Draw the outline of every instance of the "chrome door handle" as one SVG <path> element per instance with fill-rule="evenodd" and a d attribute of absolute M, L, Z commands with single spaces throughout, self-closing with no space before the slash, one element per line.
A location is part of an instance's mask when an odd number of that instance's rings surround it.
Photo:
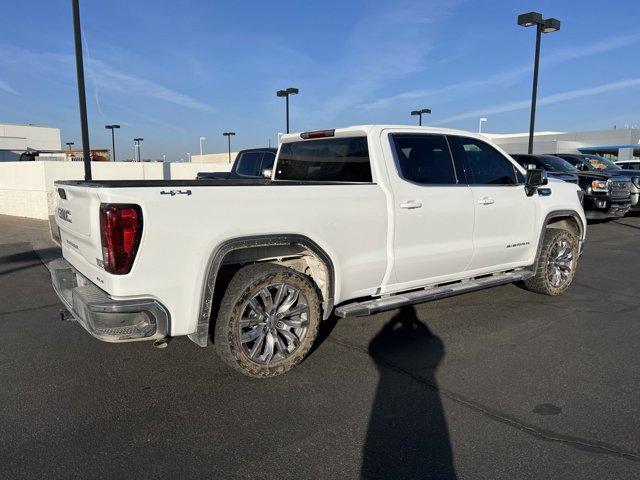
<path fill-rule="evenodd" d="M 485 205 L 489 205 L 494 203 L 494 199 L 490 197 L 483 197 L 477 201 L 478 204 Z"/>
<path fill-rule="evenodd" d="M 422 207 L 422 203 L 414 200 L 409 200 L 409 201 L 399 204 L 400 208 L 407 209 L 413 209 L 420 208 Z"/>

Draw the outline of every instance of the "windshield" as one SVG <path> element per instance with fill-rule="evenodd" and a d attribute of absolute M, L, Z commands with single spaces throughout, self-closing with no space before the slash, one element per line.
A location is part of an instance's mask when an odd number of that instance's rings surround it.
<path fill-rule="evenodd" d="M 601 170 L 616 169 L 620 169 L 620 167 L 611 161 L 602 157 L 598 156 L 585 156 L 584 159 L 592 170 Z"/>
<path fill-rule="evenodd" d="M 558 157 L 550 156 L 539 157 L 539 160 L 545 170 L 554 172 L 558 172 L 573 173 L 577 171 L 577 168 L 568 162 Z"/>

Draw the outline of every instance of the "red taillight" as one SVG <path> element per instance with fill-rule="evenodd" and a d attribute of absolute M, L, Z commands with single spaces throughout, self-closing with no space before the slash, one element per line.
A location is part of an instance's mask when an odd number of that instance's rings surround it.
<path fill-rule="evenodd" d="M 323 130 L 304 132 L 299 135 L 303 139 L 314 139 L 319 138 L 334 137 L 335 135 L 335 129 L 332 129 L 328 130 Z"/>
<path fill-rule="evenodd" d="M 103 260 L 105 270 L 114 274 L 125 274 L 130 271 L 138 248 L 142 232 L 142 214 L 140 206 L 131 204 L 102 204 L 100 208 L 100 218 Z"/>

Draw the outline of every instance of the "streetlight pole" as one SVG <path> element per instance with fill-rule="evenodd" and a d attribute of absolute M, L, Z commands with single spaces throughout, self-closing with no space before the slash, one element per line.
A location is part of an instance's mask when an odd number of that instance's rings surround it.
<path fill-rule="evenodd" d="M 120 128 L 120 125 L 112 124 L 114 125 L 105 125 L 105 128 L 111 130 L 112 142 L 112 155 L 113 159 L 112 161 L 116 162 L 115 143 L 114 130 Z"/>
<path fill-rule="evenodd" d="M 426 108 L 423 108 L 423 109 L 411 111 L 411 115 L 414 116 L 418 116 L 419 118 L 419 126 L 422 126 L 422 115 L 425 114 L 431 114 L 431 110 Z"/>
<path fill-rule="evenodd" d="M 200 149 L 200 154 L 202 157 L 203 153 L 203 142 L 207 139 L 204 137 L 200 137 L 199 142 L 200 140 L 200 145 L 199 143 Z"/>
<path fill-rule="evenodd" d="M 78 92 L 78 97 L 80 114 L 83 151 L 83 156 L 85 175 L 85 180 L 92 180 L 91 167 L 91 161 L 89 139 L 86 102 L 83 61 L 79 4 L 79 0 L 72 0 L 74 34 L 76 65 Z"/>
<path fill-rule="evenodd" d="M 290 133 L 289 110 L 289 96 L 294 95 L 299 93 L 299 88 L 290 87 L 283 90 L 278 90 L 275 94 L 279 97 L 285 97 L 286 109 L 286 133 Z"/>
<path fill-rule="evenodd" d="M 533 154 L 533 141 L 534 137 L 535 121 L 539 67 L 540 52 L 541 34 L 554 32 L 560 30 L 560 20 L 553 18 L 543 19 L 541 14 L 537 12 L 529 12 L 518 16 L 517 21 L 518 25 L 525 27 L 536 26 L 536 39 L 534 61 L 534 66 L 532 92 L 529 135 L 528 150 L 528 154 Z"/>
<path fill-rule="evenodd" d="M 74 145 L 74 142 L 66 142 L 67 147 L 68 145 L 68 150 L 71 151 L 71 146 Z"/>
<path fill-rule="evenodd" d="M 141 153 L 140 142 L 141 142 L 145 139 L 141 138 L 134 138 L 134 145 L 137 152 L 137 161 L 140 162 L 141 162 Z"/>
<path fill-rule="evenodd" d="M 230 164 L 231 162 L 231 136 L 237 135 L 234 133 L 236 132 L 223 132 L 223 136 L 226 136 L 228 139 L 228 160 Z"/>
<path fill-rule="evenodd" d="M 487 121 L 487 118 L 483 117 L 479 119 L 479 122 L 478 133 L 482 133 L 482 124 Z"/>

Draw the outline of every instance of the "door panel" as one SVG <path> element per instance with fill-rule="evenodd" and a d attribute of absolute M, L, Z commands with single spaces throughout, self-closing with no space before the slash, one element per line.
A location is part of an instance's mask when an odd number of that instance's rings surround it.
<path fill-rule="evenodd" d="M 475 248 L 474 257 L 468 268 L 474 270 L 491 268 L 497 270 L 504 266 L 528 260 L 533 245 L 534 229 L 537 212 L 535 199 L 526 195 L 521 175 L 512 162 L 492 146 L 478 139 L 450 136 L 449 139 L 456 161 L 463 165 L 471 187 L 475 212 L 475 223 L 473 235 Z"/>
<path fill-rule="evenodd" d="M 389 176 L 394 195 L 394 270 L 398 287 L 406 288 L 432 283 L 434 279 L 460 274 L 466 270 L 473 255 L 473 237 L 474 215 L 473 195 L 469 186 L 458 181 L 448 145 L 444 136 L 436 135 L 399 133 L 389 135 L 390 145 L 388 165 L 392 166 Z"/>
<path fill-rule="evenodd" d="M 469 266 L 470 270 L 489 268 L 494 266 L 499 267 L 528 259 L 530 250 L 534 244 L 533 239 L 536 212 L 534 200 L 526 195 L 523 185 L 513 186 L 481 186 L 475 185 L 471 187 L 475 205 L 475 218 L 474 241 L 476 250 L 473 260 Z"/>

